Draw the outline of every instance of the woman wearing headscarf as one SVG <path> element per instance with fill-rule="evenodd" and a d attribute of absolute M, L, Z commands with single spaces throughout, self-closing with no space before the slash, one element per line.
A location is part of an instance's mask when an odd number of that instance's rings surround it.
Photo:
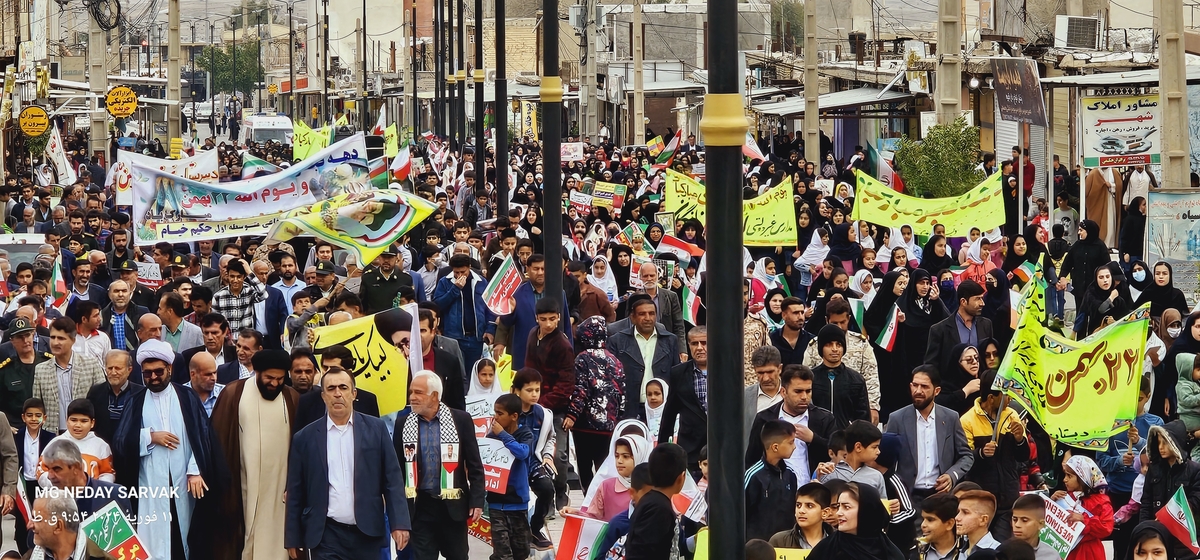
<path fill-rule="evenodd" d="M 1093 333 L 1106 325 L 1123 317 L 1132 310 L 1132 304 L 1128 297 L 1123 295 L 1114 281 L 1113 271 L 1107 266 L 1101 266 L 1094 271 L 1094 280 L 1083 295 L 1080 307 L 1080 312 L 1085 318 L 1082 330 L 1077 333 L 1077 338 L 1082 338 Z"/>
<path fill-rule="evenodd" d="M 633 252 L 631 248 L 627 246 L 613 243 L 611 246 L 611 256 L 610 267 L 617 283 L 618 293 L 618 301 L 624 298 L 633 291 L 630 285 L 630 274 L 632 263 Z"/>
<path fill-rule="evenodd" d="M 526 238 L 530 239 L 534 245 L 534 252 L 538 254 L 544 254 L 545 249 L 543 231 L 543 217 L 540 208 L 535 205 L 530 205 L 523 214 L 517 226 L 526 233 Z"/>
<path fill-rule="evenodd" d="M 1151 304 L 1150 313 L 1152 318 L 1161 317 L 1167 309 L 1175 309 L 1181 314 L 1186 313 L 1189 309 L 1185 296 L 1181 290 L 1173 286 L 1173 269 L 1170 264 L 1164 261 L 1159 261 L 1153 267 L 1153 278 L 1143 290 L 1133 307 L 1136 308 L 1147 302 Z"/>
<path fill-rule="evenodd" d="M 837 177 L 838 173 L 838 167 L 832 152 L 826 154 L 824 161 L 821 168 L 821 177 L 825 179 L 833 179 Z"/>
<path fill-rule="evenodd" d="M 764 298 L 770 290 L 780 287 L 780 283 L 777 277 L 774 259 L 767 257 L 763 257 L 756 261 L 754 270 L 752 275 L 750 287 L 749 304 L 753 307 L 764 302 Z"/>
<path fill-rule="evenodd" d="M 1160 521 L 1144 521 L 1137 525 L 1133 530 L 1130 536 L 1128 549 L 1123 556 L 1124 560 L 1177 560 L 1176 548 L 1182 546 L 1169 530 Z"/>
<path fill-rule="evenodd" d="M 1162 371 L 1156 373 L 1154 388 L 1154 395 L 1150 411 L 1166 420 L 1177 417 L 1174 388 L 1179 377 L 1179 373 L 1176 368 L 1176 356 L 1181 353 L 1200 354 L 1200 311 L 1188 315 L 1184 320 L 1179 334 L 1170 345 L 1160 367 Z M 1163 403 L 1169 399 L 1169 406 Z"/>
<path fill-rule="evenodd" d="M 1078 295 L 1085 293 L 1088 286 L 1094 281 L 1096 268 L 1111 261 L 1109 251 L 1100 235 L 1100 227 L 1095 221 L 1087 219 L 1080 222 L 1079 231 L 1080 237 L 1069 249 L 1061 264 L 1058 285 L 1058 289 L 1065 289 L 1068 276 L 1074 288 L 1073 293 Z"/>
<path fill-rule="evenodd" d="M 918 268 L 910 273 L 907 287 L 895 303 L 905 319 L 898 326 L 897 338 L 893 350 L 893 358 L 899 358 L 899 372 L 910 372 L 924 361 L 925 348 L 929 337 L 929 331 L 932 326 L 950 315 L 941 299 L 941 291 L 929 271 Z M 900 380 L 907 384 L 908 379 L 902 375 Z M 902 396 L 904 387 L 898 385 Z"/>
<path fill-rule="evenodd" d="M 830 300 L 837 294 L 847 301 L 854 296 L 850 291 L 850 278 L 846 271 L 836 267 L 830 275 L 829 284 L 821 290 L 813 305 L 813 314 L 805 323 L 804 328 L 815 335 L 826 323 L 825 311 Z M 856 330 L 852 317 L 850 330 Z"/>
<path fill-rule="evenodd" d="M 793 265 L 800 277 L 800 285 L 802 293 L 798 294 L 802 299 L 806 298 L 809 288 L 814 284 L 814 280 L 821 274 L 823 263 L 829 251 L 827 243 L 830 235 L 828 231 L 822 228 L 816 228 L 812 233 L 808 244 Z"/>
<path fill-rule="evenodd" d="M 607 323 L 603 317 L 593 316 L 585 319 L 576 327 L 574 348 L 578 353 L 574 362 L 575 384 L 568 407 L 566 418 L 572 423 L 571 430 L 574 438 L 581 484 L 588 486 L 591 481 L 593 468 L 599 468 L 606 458 L 604 452 L 608 447 L 615 427 L 626 411 L 625 394 L 625 374 L 621 362 L 606 349 Z"/>
<path fill-rule="evenodd" d="M 885 532 L 890 521 L 890 515 L 879 492 L 869 485 L 850 482 L 845 490 L 835 497 L 837 513 L 837 530 L 817 544 L 808 555 L 808 560 L 841 560 L 845 559 L 866 560 L 903 560 L 903 554 L 888 538 Z"/>
<path fill-rule="evenodd" d="M 1140 299 L 1140 295 L 1145 292 L 1148 288 L 1154 284 L 1151 266 L 1144 261 L 1140 260 L 1133 260 L 1130 264 L 1130 286 L 1131 290 L 1136 290 L 1137 299 Z"/>
<path fill-rule="evenodd" d="M 700 223 L 698 219 L 690 218 L 684 221 L 683 227 L 680 232 L 680 239 L 695 245 L 701 249 L 705 249 L 706 245 L 706 241 L 703 235 L 704 230 L 704 226 Z"/>
<path fill-rule="evenodd" d="M 1121 223 L 1118 240 L 1118 248 L 1124 262 L 1141 259 L 1146 238 L 1146 199 L 1139 196 L 1132 199 L 1127 208 L 1126 213 Z"/>
<path fill-rule="evenodd" d="M 855 232 L 850 224 L 845 223 L 834 226 L 830 239 L 829 257 L 840 263 L 841 267 L 847 271 L 853 271 L 853 262 L 861 256 L 861 247 L 855 240 Z"/>
<path fill-rule="evenodd" d="M 887 256 L 886 271 L 898 270 L 911 270 L 909 255 L 908 251 L 903 245 L 890 247 L 885 253 Z"/>
<path fill-rule="evenodd" d="M 770 289 L 763 299 L 763 308 L 758 314 L 761 319 L 765 322 L 770 332 L 773 332 L 782 328 L 784 323 L 782 316 L 783 309 L 782 302 L 787 296 L 786 292 L 780 287 Z"/>
<path fill-rule="evenodd" d="M 861 269 L 853 275 L 850 287 L 851 291 L 857 294 L 865 307 L 869 307 L 877 292 L 874 286 L 874 278 L 869 270 Z"/>
<path fill-rule="evenodd" d="M 968 279 L 972 280 L 982 285 L 986 285 L 987 281 L 987 273 L 997 267 L 990 259 L 990 250 L 985 244 L 985 240 L 982 236 L 973 241 L 967 251 L 966 258 L 967 267 L 960 277 L 960 281 Z"/>
<path fill-rule="evenodd" d="M 871 234 L 872 232 L 872 225 L 864 220 L 859 220 L 852 223 L 857 233 L 857 238 L 860 245 L 863 249 L 875 249 L 875 242 Z"/>
<path fill-rule="evenodd" d="M 970 410 L 980 393 L 980 383 L 979 379 L 981 368 L 979 351 L 973 346 L 966 344 L 959 344 L 952 348 L 945 363 L 940 365 L 939 369 L 942 378 L 941 391 L 936 399 L 937 403 L 956 411 L 960 416 Z"/>
<path fill-rule="evenodd" d="M 910 393 L 906 392 L 911 376 L 911 369 L 905 371 L 898 358 L 901 349 L 894 345 L 892 351 L 886 350 L 874 343 L 887 325 L 892 307 L 907 290 L 909 283 L 908 273 L 901 271 L 891 271 L 886 274 L 880 286 L 876 289 L 874 298 L 864 313 L 862 328 L 870 341 L 878 365 L 880 389 L 880 420 L 884 421 L 888 414 L 911 403 Z"/>
<path fill-rule="evenodd" d="M 1012 307 L 1012 290 L 1007 276 L 1000 268 L 989 270 L 986 276 L 984 303 L 984 307 L 981 315 L 989 319 L 993 326 L 993 336 L 1006 346 L 1013 335 L 1012 319 L 1015 312 Z"/>
<path fill-rule="evenodd" d="M 1015 235 L 1009 238 L 1007 252 L 1001 268 L 1004 272 L 1010 274 L 1017 268 L 1024 264 L 1027 260 L 1026 254 L 1028 250 L 1028 245 L 1023 235 Z"/>
<path fill-rule="evenodd" d="M 645 239 L 647 243 L 651 248 L 650 252 L 653 253 L 657 251 L 658 246 L 662 239 L 665 233 L 663 225 L 657 222 L 654 222 L 648 227 L 645 233 Z"/>
<path fill-rule="evenodd" d="M 931 274 L 935 274 L 942 269 L 946 269 L 956 266 L 954 259 L 950 256 L 946 238 L 941 235 L 934 235 L 925 243 L 922 253 L 922 259 L 918 268 L 925 270 Z"/>

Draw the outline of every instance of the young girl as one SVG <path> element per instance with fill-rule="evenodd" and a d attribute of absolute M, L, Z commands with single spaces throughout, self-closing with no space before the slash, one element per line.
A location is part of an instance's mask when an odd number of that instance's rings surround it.
<path fill-rule="evenodd" d="M 1104 560 L 1106 555 L 1101 541 L 1110 535 L 1114 527 L 1114 515 L 1110 499 L 1105 492 L 1107 482 L 1099 468 L 1092 459 L 1082 455 L 1072 455 L 1063 462 L 1063 483 L 1067 491 L 1056 491 L 1051 498 L 1058 501 L 1069 493 L 1078 500 L 1087 513 L 1073 512 L 1069 518 L 1070 523 L 1080 522 L 1085 523 L 1081 541 L 1068 555 L 1067 560 Z"/>
<path fill-rule="evenodd" d="M 647 444 L 644 461 L 648 459 L 650 444 L 650 432 L 645 423 L 635 419 L 627 419 L 619 421 L 613 431 L 613 437 L 609 445 L 609 452 L 606 459 L 589 484 L 579 510 L 567 510 L 568 513 L 590 509 L 594 503 L 604 482 L 620 475 L 616 467 L 616 448 L 617 442 L 629 436 L 637 436 Z M 610 508 L 615 506 L 609 504 Z"/>
<path fill-rule="evenodd" d="M 580 513 L 589 517 L 607 522 L 620 513 L 628 510 L 631 499 L 632 484 L 630 480 L 634 467 L 647 461 L 651 445 L 642 437 L 635 435 L 626 435 L 615 440 L 612 457 L 615 465 L 616 475 L 601 482 L 598 490 L 590 504 L 579 510 L 565 507 L 561 513 Z"/>
<path fill-rule="evenodd" d="M 489 358 L 482 358 L 475 363 L 473 367 L 470 379 L 470 386 L 467 395 L 469 397 L 485 396 L 491 404 L 503 393 L 499 383 L 496 381 L 496 362 Z"/>
<path fill-rule="evenodd" d="M 646 386 L 646 394 L 645 411 L 648 427 L 650 431 L 650 441 L 652 445 L 659 440 L 659 429 L 665 407 L 665 403 L 669 390 L 666 382 L 660 379 L 651 379 Z M 678 424 L 672 438 L 677 436 Z"/>

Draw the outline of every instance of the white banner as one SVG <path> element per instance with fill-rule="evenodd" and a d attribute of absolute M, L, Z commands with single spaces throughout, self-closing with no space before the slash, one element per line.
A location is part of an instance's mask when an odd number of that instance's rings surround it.
<path fill-rule="evenodd" d="M 501 494 L 506 493 L 511 468 L 515 458 L 500 440 L 488 438 L 479 438 L 478 441 L 480 454 L 484 472 L 485 487 L 486 491 Z"/>
<path fill-rule="evenodd" d="M 1082 134 L 1082 149 L 1085 167 L 1110 167 L 1159 164 L 1161 147 L 1160 134 L 1162 127 L 1161 112 L 1159 106 L 1159 93 L 1135 96 L 1090 96 L 1080 97 L 1079 123 Z"/>
<path fill-rule="evenodd" d="M 109 167 L 104 186 L 112 192 L 116 192 L 116 206 L 131 206 L 133 202 L 131 165 L 135 164 L 202 183 L 214 184 L 219 182 L 219 162 L 218 153 L 216 149 L 199 152 L 194 156 L 178 160 L 167 160 L 124 150 L 118 150 L 116 163 Z"/>
<path fill-rule="evenodd" d="M 78 178 L 73 166 L 65 151 L 64 145 L 61 136 L 57 127 L 51 126 L 51 135 L 50 140 L 46 143 L 45 154 L 49 162 L 53 167 L 56 175 L 58 184 L 67 185 L 73 184 Z"/>
<path fill-rule="evenodd" d="M 152 245 L 160 241 L 177 242 L 212 240 L 245 235 L 264 235 L 289 210 L 310 205 L 344 193 L 363 192 L 371 189 L 364 136 L 358 133 L 279 173 L 251 179 L 210 185 L 176 176 L 154 168 L 132 164 L 133 221 L 136 226 L 134 239 L 138 245 Z"/>

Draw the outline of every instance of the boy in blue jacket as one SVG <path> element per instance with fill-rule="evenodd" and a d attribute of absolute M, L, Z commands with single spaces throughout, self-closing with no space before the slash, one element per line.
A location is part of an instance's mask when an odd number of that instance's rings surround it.
<path fill-rule="evenodd" d="M 498 397 L 494 406 L 494 416 L 489 438 L 501 441 L 513 457 L 510 469 L 507 488 L 504 493 L 488 492 L 487 499 L 490 515 L 493 554 L 491 558 L 501 560 L 525 560 L 529 554 L 530 531 L 527 511 L 529 499 L 528 464 L 534 442 L 532 431 L 519 425 L 519 417 L 522 410 L 522 401 L 517 395 L 509 393 Z"/>

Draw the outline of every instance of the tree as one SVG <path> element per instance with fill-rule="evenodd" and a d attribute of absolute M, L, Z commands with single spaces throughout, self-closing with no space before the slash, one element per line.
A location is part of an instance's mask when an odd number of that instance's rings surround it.
<path fill-rule="evenodd" d="M 256 40 L 237 42 L 236 57 L 237 68 L 235 73 L 233 66 L 234 53 L 232 44 L 226 44 L 219 47 L 208 46 L 196 57 L 195 62 L 197 67 L 213 75 L 214 83 L 212 94 L 219 92 L 229 92 L 240 91 L 248 95 L 254 93 L 257 82 L 263 81 L 263 74 L 258 64 L 259 44 Z"/>
<path fill-rule="evenodd" d="M 781 41 L 787 46 L 798 46 L 802 45 L 804 34 L 804 27 L 805 5 L 803 1 L 795 0 L 771 0 L 771 17 L 773 28 L 778 23 Z M 790 23 L 790 35 L 786 34 Z"/>
<path fill-rule="evenodd" d="M 979 154 L 979 128 L 968 125 L 964 117 L 960 116 L 952 124 L 932 126 L 923 141 L 917 142 L 907 137 L 902 138 L 894 159 L 896 169 L 903 179 L 906 191 L 914 196 L 930 198 L 941 198 L 959 195 L 978 185 L 985 177 L 982 171 L 976 170 Z"/>

